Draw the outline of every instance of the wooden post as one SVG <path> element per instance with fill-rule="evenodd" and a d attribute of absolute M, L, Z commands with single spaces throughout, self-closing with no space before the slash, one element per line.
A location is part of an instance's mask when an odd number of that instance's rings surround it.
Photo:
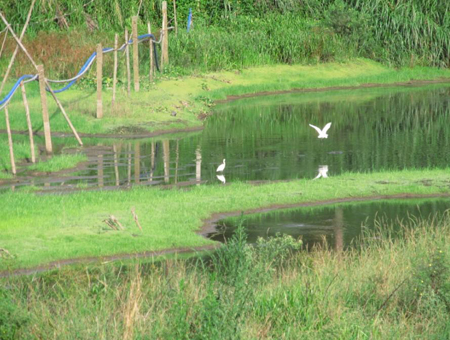
<path fill-rule="evenodd" d="M 135 180 L 135 184 L 139 184 L 140 182 L 140 144 L 141 143 L 137 142 L 135 144 L 134 150 L 135 148 L 134 155 L 135 160 L 134 165 L 134 170 Z"/>
<path fill-rule="evenodd" d="M 46 151 L 48 153 L 52 153 L 52 146 L 50 126 L 48 110 L 46 92 L 46 84 L 44 73 L 44 69 L 43 65 L 37 65 L 37 67 L 39 78 L 39 82 L 41 101 L 43 121 L 44 132 Z"/>
<path fill-rule="evenodd" d="M 149 43 L 149 56 L 150 64 L 149 79 L 151 83 L 153 81 L 154 69 L 154 57 L 153 44 L 153 40 L 154 39 L 150 38 Z M 147 25 L 148 27 L 148 34 L 151 34 L 151 26 L 149 21 Z"/>
<path fill-rule="evenodd" d="M 168 31 L 167 10 L 167 1 L 163 1 L 162 4 L 162 12 L 163 16 L 162 27 L 162 35 L 163 33 L 162 42 L 162 47 L 161 66 L 161 70 L 166 64 L 167 66 L 169 62 L 168 51 Z"/>
<path fill-rule="evenodd" d="M 116 96 L 116 91 L 117 75 L 118 59 L 117 55 L 118 43 L 118 34 L 115 34 L 114 47 L 114 61 L 113 80 L 113 85 L 112 104 L 112 108 L 114 111 Z"/>
<path fill-rule="evenodd" d="M 27 100 L 25 87 L 22 80 L 20 84 L 22 93 L 23 100 L 25 108 L 26 114 L 27 123 L 29 135 L 30 145 L 30 150 L 32 163 L 36 163 L 35 154 L 34 142 L 32 126 L 30 115 L 30 112 L 28 102 Z"/>
<path fill-rule="evenodd" d="M 16 176 L 16 170 L 14 154 L 13 148 L 13 144 L 11 131 L 9 119 L 9 115 L 8 110 L 6 105 L 4 109 L 5 112 L 6 126 L 8 138 L 9 149 L 11 165 L 11 170 L 14 176 L 15 174 Z"/>
<path fill-rule="evenodd" d="M 138 32 L 137 26 L 138 22 L 138 18 L 139 17 L 136 16 L 132 17 L 132 28 L 133 50 L 133 63 L 134 83 L 134 87 L 136 92 L 139 92 L 139 68 L 138 47 Z"/>
<path fill-rule="evenodd" d="M 131 143 L 129 143 L 128 146 L 128 174 L 127 172 L 128 178 L 127 176 L 128 182 L 128 186 L 131 186 L 131 152 L 132 148 L 131 147 Z"/>
<path fill-rule="evenodd" d="M 175 34 L 177 35 L 178 31 L 177 19 L 176 4 L 176 0 L 173 0 L 174 17 Z"/>
<path fill-rule="evenodd" d="M 103 74 L 102 76 L 103 58 L 103 53 L 102 44 L 98 44 L 97 47 L 97 100 L 97 113 L 96 117 L 100 120 L 103 116 L 102 94 L 102 80 Z"/>
<path fill-rule="evenodd" d="M 176 156 L 175 173 L 175 184 L 179 183 L 178 182 L 178 173 L 179 157 L 179 141 L 177 138 L 176 147 Z"/>
<path fill-rule="evenodd" d="M 126 55 L 126 61 L 127 79 L 127 93 L 128 97 L 130 96 L 131 88 L 131 82 L 130 65 L 129 48 L 128 41 L 129 43 L 128 31 L 129 30 L 125 29 L 125 41 L 126 45 L 125 49 Z"/>

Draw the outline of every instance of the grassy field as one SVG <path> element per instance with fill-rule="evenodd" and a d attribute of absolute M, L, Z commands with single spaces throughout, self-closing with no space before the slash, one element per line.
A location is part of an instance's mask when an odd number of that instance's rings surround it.
<path fill-rule="evenodd" d="M 448 193 L 449 170 L 425 170 L 394 171 L 369 174 L 357 173 L 349 173 L 318 181 L 306 180 L 258 185 L 235 183 L 225 186 L 214 185 L 194 187 L 187 189 L 166 189 L 138 187 L 129 191 L 111 192 L 81 192 L 69 195 L 51 195 L 39 196 L 31 192 L 3 193 L 2 197 L 0 229 L 1 233 L 0 247 L 5 249 L 12 255 L 8 259 L 0 258 L 0 270 L 35 266 L 57 260 L 158 250 L 170 248 L 203 246 L 212 243 L 195 233 L 202 225 L 202 221 L 214 213 L 246 210 L 269 206 L 275 204 L 287 204 L 343 198 L 389 195 L 402 193 L 417 194 L 427 194 Z M 125 228 L 124 230 L 112 230 L 103 222 L 113 214 Z M 134 207 L 143 230 L 139 230 L 134 221 L 130 209 Z"/>
<path fill-rule="evenodd" d="M 140 264 L 105 264 L 86 267 L 80 265 L 38 275 L 0 279 L 0 336 L 5 339 L 21 338 L 70 339 L 234 339 L 446 339 L 450 337 L 449 317 L 450 311 L 450 220 L 447 213 L 427 221 L 409 220 L 400 225 L 401 233 L 395 239 L 391 236 L 392 222 L 380 223 L 379 230 L 363 235 L 359 248 L 345 252 L 336 252 L 318 249 L 312 252 L 295 252 L 302 245 L 289 237 L 275 238 L 259 242 L 256 247 L 246 245 L 244 232 L 240 228 L 233 238 L 208 260 L 170 260 Z"/>

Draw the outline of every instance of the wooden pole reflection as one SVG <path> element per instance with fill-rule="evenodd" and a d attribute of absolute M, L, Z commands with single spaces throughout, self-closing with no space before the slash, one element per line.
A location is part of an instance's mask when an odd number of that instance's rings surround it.
<path fill-rule="evenodd" d="M 151 144 L 151 167 L 150 171 L 149 182 L 152 182 L 153 178 L 155 162 L 155 144 L 153 141 Z"/>
<path fill-rule="evenodd" d="M 128 156 L 127 173 L 127 185 L 130 186 L 131 184 L 131 143 L 129 143 L 128 146 Z"/>
<path fill-rule="evenodd" d="M 196 179 L 197 185 L 200 185 L 201 179 L 201 163 L 202 159 L 200 147 L 199 146 L 196 150 Z"/>
<path fill-rule="evenodd" d="M 120 186 L 120 181 L 118 165 L 118 154 L 117 147 L 114 143 L 113 147 L 114 157 L 114 162 L 115 180 L 116 186 Z"/>
<path fill-rule="evenodd" d="M 104 185 L 104 176 L 103 159 L 103 154 L 99 154 L 97 157 L 98 162 L 97 167 L 98 165 L 98 185 L 99 187 L 103 187 Z"/>
<path fill-rule="evenodd" d="M 167 183 L 169 182 L 169 177 L 170 155 L 170 151 L 169 146 L 170 148 L 169 140 L 164 140 L 163 143 L 163 147 L 164 167 L 164 182 Z"/>
<path fill-rule="evenodd" d="M 338 251 L 342 251 L 344 247 L 343 232 L 344 222 L 343 211 L 342 207 L 336 207 L 335 210 L 334 228 L 335 244 L 335 250 Z"/>
<path fill-rule="evenodd" d="M 179 183 L 178 182 L 178 172 L 179 156 L 179 140 L 177 140 L 176 143 L 176 157 L 175 174 L 175 184 Z"/>
<path fill-rule="evenodd" d="M 134 166 L 135 184 L 139 184 L 140 182 L 140 144 L 138 141 L 136 144 L 135 142 L 134 155 L 135 159 Z"/>

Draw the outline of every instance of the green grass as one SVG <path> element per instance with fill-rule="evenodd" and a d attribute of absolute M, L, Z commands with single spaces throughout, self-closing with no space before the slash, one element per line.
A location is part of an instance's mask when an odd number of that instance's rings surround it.
<path fill-rule="evenodd" d="M 170 260 L 138 265 L 103 264 L 87 267 L 79 266 L 36 275 L 1 279 L 0 294 L 0 335 L 4 338 L 27 338 L 90 339 L 94 338 L 117 339 L 318 339 L 447 339 L 450 335 L 448 320 L 450 315 L 450 219 L 448 214 L 434 216 L 431 220 L 408 220 L 399 226 L 389 222 L 380 222 L 378 231 L 364 235 L 359 250 L 339 252 L 318 249 L 312 252 L 292 252 L 300 245 L 289 237 L 274 238 L 267 241 L 260 241 L 257 247 L 246 245 L 244 232 L 238 229 L 237 234 L 208 261 L 198 260 Z M 392 227 L 400 227 L 402 233 L 396 238 L 391 238 Z"/>
<path fill-rule="evenodd" d="M 46 172 L 56 172 L 61 170 L 66 169 L 74 168 L 77 164 L 82 162 L 87 161 L 87 155 L 78 153 L 76 154 L 62 154 L 51 157 L 48 161 L 44 162 L 40 162 L 30 166 L 27 169 L 31 171 Z"/>
<path fill-rule="evenodd" d="M 212 243 L 193 232 L 202 226 L 202 221 L 214 213 L 252 209 L 271 205 L 318 201 L 330 199 L 379 195 L 391 195 L 400 193 L 421 194 L 448 193 L 448 170 L 428 170 L 424 169 L 395 172 L 382 172 L 371 174 L 362 174 L 348 173 L 321 181 L 299 180 L 286 183 L 275 183 L 256 186 L 243 183 L 235 183 L 225 186 L 214 185 L 195 187 L 188 190 L 179 189 L 135 188 L 129 191 L 111 192 L 82 192 L 70 195 L 52 195 L 38 196 L 30 192 L 3 193 L 2 197 L 0 229 L 1 233 L 0 247 L 8 250 L 15 258 L 8 260 L 0 260 L 0 269 L 30 267 L 62 259 L 139 252 L 179 247 L 194 247 Z M 114 231 L 103 222 L 113 214 L 126 228 L 122 231 Z M 130 212 L 131 207 L 135 207 L 143 232 L 138 229 Z M 422 184 L 423 179 L 432 179 L 431 184 L 427 181 Z"/>

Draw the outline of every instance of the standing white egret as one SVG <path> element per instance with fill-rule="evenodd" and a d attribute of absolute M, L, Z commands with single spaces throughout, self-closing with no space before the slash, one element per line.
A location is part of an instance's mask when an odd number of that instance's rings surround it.
<path fill-rule="evenodd" d="M 331 126 L 331 122 L 328 122 L 323 129 L 321 129 L 311 124 L 308 125 L 310 126 L 316 130 L 319 134 L 318 138 L 326 138 L 329 136 L 326 133 Z"/>
<path fill-rule="evenodd" d="M 225 159 L 223 159 L 223 163 L 220 165 L 219 166 L 216 171 L 216 172 L 220 172 L 224 171 L 226 163 L 225 165 Z"/>
<path fill-rule="evenodd" d="M 327 171 L 328 173 L 328 165 L 320 165 L 318 169 L 318 174 L 314 179 L 314 180 L 320 178 L 320 177 L 327 178 L 328 178 Z"/>

